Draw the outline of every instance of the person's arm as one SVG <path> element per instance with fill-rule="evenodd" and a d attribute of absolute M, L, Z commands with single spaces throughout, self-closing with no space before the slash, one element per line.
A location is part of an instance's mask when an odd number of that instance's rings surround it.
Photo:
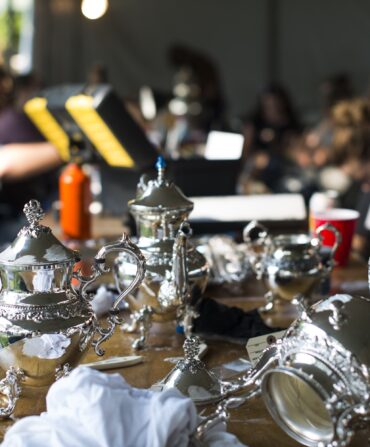
<path fill-rule="evenodd" d="M 255 134 L 255 130 L 254 126 L 250 123 L 247 123 L 244 127 L 243 131 L 244 139 L 244 144 L 242 158 L 245 162 L 252 148 L 254 138 Z"/>
<path fill-rule="evenodd" d="M 16 181 L 42 173 L 50 170 L 61 165 L 62 161 L 56 149 L 52 144 L 45 142 L 39 143 L 10 144 L 0 147 L 0 179 L 3 181 Z"/>

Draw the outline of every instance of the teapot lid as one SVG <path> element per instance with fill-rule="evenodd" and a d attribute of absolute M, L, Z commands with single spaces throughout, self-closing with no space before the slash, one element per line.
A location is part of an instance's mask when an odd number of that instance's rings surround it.
<path fill-rule="evenodd" d="M 148 210 L 157 211 L 170 211 L 174 210 L 185 211 L 191 211 L 194 205 L 174 183 L 164 177 L 166 164 L 164 159 L 161 156 L 157 158 L 156 166 L 158 173 L 157 178 L 146 183 L 145 183 L 142 178 L 138 186 L 138 190 L 143 192 L 136 199 L 129 201 L 129 207 L 135 211 L 143 211 Z"/>
<path fill-rule="evenodd" d="M 52 233 L 50 228 L 42 225 L 38 222 L 44 217 L 44 213 L 39 202 L 33 198 L 24 206 L 23 210 L 29 223 L 29 225 L 22 228 L 19 232 L 17 237 L 10 246 L 0 253 L 0 265 L 13 266 L 21 267 L 31 269 L 35 267 L 51 268 L 57 264 L 63 264 L 78 261 L 78 256 L 76 252 L 65 247 Z"/>
<path fill-rule="evenodd" d="M 185 358 L 179 361 L 174 369 L 166 377 L 163 382 L 163 389 L 177 388 L 182 394 L 191 398 L 197 404 L 206 404 L 218 401 L 222 396 L 222 384 L 212 372 L 207 369 L 203 362 L 199 360 L 200 342 L 199 336 L 191 335 L 186 338 L 183 346 L 184 348 Z"/>

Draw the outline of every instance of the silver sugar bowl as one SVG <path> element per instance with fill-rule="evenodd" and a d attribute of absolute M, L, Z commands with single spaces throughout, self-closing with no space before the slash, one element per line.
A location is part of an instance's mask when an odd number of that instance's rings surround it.
<path fill-rule="evenodd" d="M 159 156 L 156 166 L 158 173 L 156 179 L 148 180 L 144 175 L 140 180 L 136 199 L 129 201 L 129 208 L 136 221 L 138 236 L 138 246 L 146 258 L 146 271 L 145 278 L 142 284 L 134 295 L 130 294 L 126 299 L 132 312 L 132 322 L 123 326 L 125 331 L 135 331 L 139 326 L 140 338 L 134 342 L 134 348 L 143 348 L 146 343 L 149 330 L 152 322 L 165 322 L 179 320 L 187 334 L 191 333 L 192 319 L 196 314 L 197 308 L 207 284 L 209 269 L 206 258 L 192 246 L 189 241 L 191 234 L 190 226 L 185 222 L 193 208 L 193 204 L 174 183 L 165 178 L 165 161 Z M 131 281 L 133 268 L 131 258 L 125 254 L 120 254 L 115 261 L 115 277 L 117 285 L 120 290 L 126 287 L 127 282 Z"/>
<path fill-rule="evenodd" d="M 256 274 L 258 279 L 263 279 L 269 291 L 264 295 L 268 303 L 260 310 L 264 312 L 272 311 L 278 299 L 296 303 L 302 299 L 310 299 L 313 292 L 320 282 L 329 276 L 334 265 L 333 257 L 341 241 L 341 235 L 335 227 L 329 224 L 324 224 L 317 229 L 315 237 L 305 233 L 297 234 L 285 234 L 272 237 L 266 228 L 256 221 L 252 221 L 243 231 L 243 237 L 247 247 L 247 254 L 252 267 Z M 328 259 L 325 263 L 319 250 L 323 247 L 321 233 L 325 230 L 333 232 L 335 237 L 335 244 L 330 250 Z"/>
<path fill-rule="evenodd" d="M 253 369 L 238 381 L 230 382 L 225 389 L 225 394 L 229 396 L 221 402 L 216 412 L 208 417 L 198 428 L 196 437 L 201 438 L 208 429 L 220 420 L 226 421 L 230 409 L 243 404 L 256 395 L 261 395 L 268 410 L 275 421 L 288 435 L 307 447 L 346 447 L 357 431 L 370 428 L 370 342 L 369 327 L 370 299 L 358 296 L 342 295 L 335 295 L 308 308 L 302 308 L 302 314 L 288 329 L 283 338 L 264 351 Z"/>
<path fill-rule="evenodd" d="M 104 355 L 100 345 L 111 336 L 116 325 L 122 322 L 118 316 L 118 306 L 122 299 L 139 285 L 143 278 L 145 270 L 145 261 L 139 249 L 124 234 L 121 240 L 100 249 L 95 258 L 91 276 L 83 276 L 74 266 L 80 259 L 78 253 L 64 246 L 52 233 L 50 228 L 40 225 L 39 220 L 44 216 L 39 201 L 31 200 L 24 208 L 29 225 L 21 229 L 13 243 L 0 254 L 1 291 L 0 296 L 0 370 L 3 378 L 0 382 L 0 391 L 5 397 L 0 408 L 0 416 L 10 416 L 15 410 L 18 397 L 25 397 L 30 389 L 46 394 L 47 388 L 58 378 L 77 365 L 91 344 L 98 355 Z M 114 302 L 106 327 L 101 327 L 94 314 L 90 302 L 91 298 L 87 288 L 98 276 L 108 271 L 105 265 L 106 255 L 113 251 L 125 251 L 136 261 L 137 269 L 133 280 Z"/>

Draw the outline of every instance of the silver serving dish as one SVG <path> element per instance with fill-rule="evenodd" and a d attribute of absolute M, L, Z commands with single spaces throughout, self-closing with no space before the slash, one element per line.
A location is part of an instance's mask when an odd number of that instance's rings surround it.
<path fill-rule="evenodd" d="M 289 234 L 272 237 L 266 228 L 254 220 L 245 227 L 243 234 L 244 240 L 247 246 L 247 255 L 256 274 L 258 279 L 263 279 L 269 291 L 265 296 L 267 303 L 261 311 L 273 311 L 275 302 L 279 299 L 296 303 L 302 299 L 310 299 L 314 290 L 322 280 L 328 278 L 334 265 L 333 257 L 341 241 L 341 235 L 335 227 L 329 224 L 324 224 L 317 229 L 314 237 L 304 233 L 300 234 Z M 320 254 L 322 246 L 322 239 L 321 234 L 324 230 L 333 232 L 335 237 L 335 243 L 330 252 L 329 259 L 324 263 Z"/>
<path fill-rule="evenodd" d="M 198 428 L 197 437 L 202 439 L 203 433 L 220 420 L 226 420 L 229 408 L 241 405 L 257 394 L 261 394 L 268 410 L 279 426 L 290 436 L 304 445 L 311 447 L 346 447 L 356 431 L 370 427 L 370 342 L 369 327 L 370 299 L 358 296 L 342 295 L 335 295 L 308 308 L 302 309 L 302 315 L 288 329 L 284 338 L 265 350 L 254 369 L 237 382 L 230 382 L 224 393 L 229 396 L 220 405 L 216 413 L 207 418 Z"/>
<path fill-rule="evenodd" d="M 28 389 L 39 390 L 42 394 L 59 377 L 78 364 L 91 343 L 98 355 L 104 355 L 100 345 L 112 335 L 115 325 L 122 322 L 118 317 L 118 307 L 122 299 L 139 285 L 143 278 L 145 270 L 145 260 L 137 247 L 124 234 L 120 241 L 103 247 L 97 254 L 91 276 L 82 276 L 75 264 L 80 260 L 78 253 L 67 248 L 54 236 L 49 228 L 38 224 L 43 215 L 40 203 L 32 199 L 23 209 L 30 224 L 21 230 L 13 243 L 0 254 L 1 291 L 0 296 L 0 368 L 3 378 L 0 383 L 0 391 L 7 397 L 0 409 L 0 416 L 8 416 L 14 412 L 17 398 L 27 394 Z M 96 278 L 107 271 L 105 264 L 106 255 L 113 251 L 124 251 L 135 259 L 137 266 L 136 274 L 132 282 L 121 293 L 113 305 L 108 321 L 107 327 L 100 327 L 90 305 L 90 295 L 86 289 Z"/>
<path fill-rule="evenodd" d="M 249 261 L 245 255 L 245 244 L 237 244 L 231 237 L 224 235 L 216 235 L 212 236 L 204 236 L 195 240 L 194 244 L 197 250 L 204 255 L 210 268 L 210 272 L 208 284 L 212 286 L 223 285 L 240 292 L 241 285 L 246 279 L 253 275 L 253 272 Z"/>
<path fill-rule="evenodd" d="M 129 202 L 129 208 L 136 221 L 138 236 L 138 246 L 146 258 L 146 272 L 144 281 L 136 293 L 128 296 L 127 301 L 132 312 L 132 321 L 122 327 L 127 331 L 134 331 L 139 328 L 141 337 L 134 342 L 134 348 L 142 348 L 146 345 L 149 329 L 152 322 L 162 322 L 179 320 L 187 334 L 191 332 L 192 320 L 197 312 L 197 307 L 201 299 L 207 283 L 208 275 L 208 264 L 203 255 L 199 253 L 189 241 L 191 234 L 190 226 L 185 221 L 193 208 L 193 203 L 187 199 L 177 186 L 165 178 L 165 165 L 163 159 L 159 158 L 157 165 L 158 175 L 156 179 L 152 180 L 142 177 L 138 186 L 137 198 Z M 132 281 L 132 272 L 136 270 L 129 255 L 122 254 L 118 256 L 115 262 L 115 277 L 118 289 L 126 288 L 128 282 Z"/>

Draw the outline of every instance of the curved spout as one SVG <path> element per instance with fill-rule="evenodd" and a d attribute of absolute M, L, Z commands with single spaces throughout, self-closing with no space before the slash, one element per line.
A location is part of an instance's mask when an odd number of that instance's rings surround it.
<path fill-rule="evenodd" d="M 187 254 L 187 241 L 192 232 L 190 226 L 187 222 L 183 222 L 179 229 L 173 246 L 172 259 L 172 270 L 166 272 L 166 277 L 159 290 L 158 296 L 158 300 L 163 308 L 175 307 L 186 304 L 187 297 L 189 292 L 188 287 L 188 277 Z"/>

